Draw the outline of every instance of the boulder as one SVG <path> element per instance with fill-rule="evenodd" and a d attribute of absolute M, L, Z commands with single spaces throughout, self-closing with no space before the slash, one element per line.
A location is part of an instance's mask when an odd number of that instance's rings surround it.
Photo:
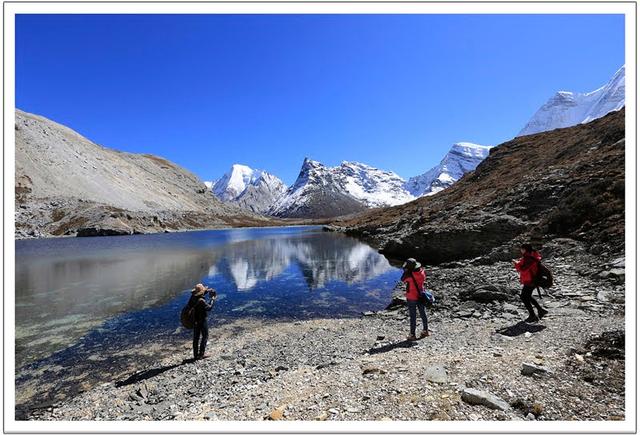
<path fill-rule="evenodd" d="M 522 375 L 527 376 L 531 376 L 535 374 L 547 374 L 551 372 L 547 367 L 538 365 L 533 363 L 526 363 L 526 362 L 522 364 L 521 373 Z"/>
<path fill-rule="evenodd" d="M 446 370 L 444 366 L 438 365 L 433 365 L 435 366 L 430 366 L 425 369 L 422 376 L 426 381 L 437 383 L 444 383 L 448 382 L 448 378 Z"/>
<path fill-rule="evenodd" d="M 130 235 L 134 233 L 130 228 L 126 228 L 120 227 L 121 228 L 97 227 L 87 227 L 78 229 L 77 233 L 77 237 L 92 237 L 103 236 L 126 235 Z"/>
<path fill-rule="evenodd" d="M 493 285 L 488 285 L 477 288 L 471 295 L 471 298 L 475 301 L 483 303 L 486 303 L 494 301 L 504 301 L 509 300 L 511 296 L 509 292 L 505 289 L 499 288 Z"/>
<path fill-rule="evenodd" d="M 467 388 L 462 391 L 461 397 L 463 401 L 473 405 L 482 405 L 492 409 L 495 409 L 503 411 L 507 411 L 510 407 L 508 403 L 495 395 L 491 393 L 471 388 Z"/>
<path fill-rule="evenodd" d="M 611 264 L 613 268 L 625 268 L 625 257 L 621 257 L 612 261 Z"/>
<path fill-rule="evenodd" d="M 597 277 L 604 279 L 614 279 L 620 281 L 624 281 L 625 277 L 625 269 L 623 268 L 614 268 L 609 270 L 603 271 L 597 275 L 599 276 Z"/>
<path fill-rule="evenodd" d="M 510 313 L 518 314 L 520 311 L 515 305 L 507 303 L 505 303 L 502 308 L 503 308 L 503 311 Z"/>

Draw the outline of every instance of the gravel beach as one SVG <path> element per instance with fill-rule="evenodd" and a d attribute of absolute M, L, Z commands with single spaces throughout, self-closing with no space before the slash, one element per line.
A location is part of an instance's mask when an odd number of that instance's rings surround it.
<path fill-rule="evenodd" d="M 28 412 L 26 418 L 36 420 L 518 420 L 620 420 L 625 418 L 624 385 L 624 258 L 601 258 L 588 253 L 578 242 L 568 245 L 556 241 L 555 254 L 546 260 L 556 276 L 556 284 L 542 300 L 551 313 L 538 323 L 524 324 L 525 310 L 518 298 L 520 287 L 509 262 L 479 265 L 473 260 L 427 267 L 428 281 L 438 301 L 429 311 L 431 336 L 415 342 L 407 342 L 408 318 L 400 293 L 384 311 L 363 313 L 361 318 L 271 322 L 251 319 L 241 320 L 211 330 L 207 359 L 191 362 L 189 341 L 159 348 L 157 360 L 144 369 L 122 375 L 62 402 Z"/>

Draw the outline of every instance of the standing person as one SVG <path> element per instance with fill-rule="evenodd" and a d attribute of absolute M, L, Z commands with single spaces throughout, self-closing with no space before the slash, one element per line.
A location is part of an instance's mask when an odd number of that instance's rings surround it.
<path fill-rule="evenodd" d="M 410 317 L 410 334 L 406 339 L 412 341 L 417 340 L 416 335 L 416 308 L 419 311 L 423 326 L 423 330 L 420 336 L 422 338 L 429 336 L 428 325 L 428 321 L 424 304 L 419 301 L 419 292 L 422 291 L 426 276 L 425 272 L 420 263 L 409 257 L 403 265 L 403 274 L 401 280 L 406 284 L 406 296 Z"/>
<path fill-rule="evenodd" d="M 188 304 L 195 307 L 194 312 L 194 328 L 193 345 L 194 359 L 201 359 L 206 358 L 205 350 L 208 339 L 208 331 L 207 314 L 213 307 L 217 296 L 215 290 L 206 288 L 203 284 L 199 283 L 194 288 Z M 209 302 L 204 299 L 207 293 L 211 295 Z"/>
<path fill-rule="evenodd" d="M 519 273 L 520 277 L 520 281 L 523 286 L 521 294 L 521 298 L 530 316 L 524 322 L 536 322 L 547 314 L 547 310 L 543 309 L 533 297 L 532 294 L 536 286 L 535 282 L 539 267 L 539 263 L 542 258 L 540 254 L 534 250 L 531 244 L 522 244 L 520 247 L 522 257 L 518 260 L 513 260 L 515 268 Z M 537 308 L 538 314 L 535 314 L 532 304 Z"/>

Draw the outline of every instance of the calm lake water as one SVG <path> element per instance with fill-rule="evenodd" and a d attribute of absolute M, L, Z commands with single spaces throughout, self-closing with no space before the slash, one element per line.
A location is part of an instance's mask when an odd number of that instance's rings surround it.
<path fill-rule="evenodd" d="M 384 257 L 368 246 L 344 235 L 324 232 L 318 227 L 282 227 L 277 228 L 239 229 L 114 237 L 49 239 L 16 241 L 16 368 L 26 367 L 25 373 L 34 372 L 37 367 L 55 366 L 60 371 L 80 361 L 85 361 L 100 350 L 103 359 L 105 347 L 116 351 L 162 336 L 177 335 L 187 338 L 188 332 L 180 327 L 179 311 L 189 298 L 191 288 L 199 281 L 215 288 L 220 296 L 211 316 L 211 326 L 244 317 L 256 317 L 272 319 L 301 319 L 317 317 L 357 317 L 362 311 L 382 309 L 388 304 L 393 287 L 400 274 Z"/>

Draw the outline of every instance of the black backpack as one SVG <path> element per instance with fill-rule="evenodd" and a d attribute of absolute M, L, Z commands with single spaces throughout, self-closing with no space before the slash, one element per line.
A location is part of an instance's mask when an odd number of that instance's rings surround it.
<path fill-rule="evenodd" d="M 538 262 L 538 268 L 535 280 L 535 286 L 545 289 L 552 287 L 553 283 L 553 276 L 551 272 L 542 262 Z"/>
<path fill-rule="evenodd" d="M 182 310 L 181 309 L 180 319 L 182 326 L 188 329 L 193 329 L 195 324 L 195 310 L 197 303 L 198 299 L 196 299 L 196 303 L 191 303 L 191 298 L 188 303 L 184 306 Z"/>

